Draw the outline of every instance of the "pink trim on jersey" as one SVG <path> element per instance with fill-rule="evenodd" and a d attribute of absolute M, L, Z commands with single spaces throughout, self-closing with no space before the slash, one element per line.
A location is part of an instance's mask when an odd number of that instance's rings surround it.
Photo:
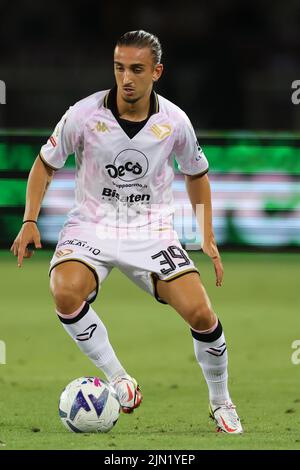
<path fill-rule="evenodd" d="M 218 323 L 218 319 L 217 319 L 215 324 L 209 329 L 205 330 L 196 330 L 192 328 L 192 330 L 198 333 L 205 334 L 209 334 L 213 332 L 217 327 Z"/>
<path fill-rule="evenodd" d="M 72 319 L 76 317 L 81 311 L 83 308 L 86 302 L 84 301 L 78 309 L 74 312 L 68 315 L 60 313 L 57 309 L 56 312 L 61 318 L 68 319 Z"/>

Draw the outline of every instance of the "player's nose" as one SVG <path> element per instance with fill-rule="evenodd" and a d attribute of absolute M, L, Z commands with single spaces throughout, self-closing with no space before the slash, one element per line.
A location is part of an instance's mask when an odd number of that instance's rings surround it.
<path fill-rule="evenodd" d="M 126 71 L 125 69 L 123 76 L 123 85 L 130 85 L 132 82 L 132 76 L 130 71 Z"/>

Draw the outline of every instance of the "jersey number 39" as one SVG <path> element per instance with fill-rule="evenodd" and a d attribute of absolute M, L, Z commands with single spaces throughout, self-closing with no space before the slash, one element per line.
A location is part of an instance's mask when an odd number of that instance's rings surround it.
<path fill-rule="evenodd" d="M 166 250 L 162 250 L 155 254 L 150 257 L 153 259 L 161 257 L 164 259 L 160 260 L 160 265 L 166 265 L 169 267 L 164 267 L 160 270 L 162 274 L 166 275 L 173 271 L 178 267 L 187 266 L 191 264 L 189 259 L 181 248 L 177 246 L 169 246 Z M 182 262 L 178 262 L 179 260 L 183 260 Z"/>

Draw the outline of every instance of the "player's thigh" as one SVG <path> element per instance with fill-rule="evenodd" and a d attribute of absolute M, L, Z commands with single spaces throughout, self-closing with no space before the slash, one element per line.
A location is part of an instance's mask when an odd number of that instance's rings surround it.
<path fill-rule="evenodd" d="M 72 292 L 86 300 L 90 293 L 97 289 L 97 284 L 95 274 L 84 264 L 77 261 L 70 260 L 56 265 L 51 271 L 50 280 L 50 285 L 51 291 L 54 296 L 61 295 L 65 292 Z"/>
<path fill-rule="evenodd" d="M 209 316 L 213 315 L 211 308 L 211 303 L 198 273 L 191 272 L 169 281 L 157 279 L 156 288 L 159 298 L 171 306 L 189 323 L 196 321 L 198 317 Z"/>

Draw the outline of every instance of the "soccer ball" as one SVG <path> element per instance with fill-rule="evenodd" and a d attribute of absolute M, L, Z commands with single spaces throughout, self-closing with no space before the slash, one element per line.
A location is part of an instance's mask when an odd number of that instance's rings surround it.
<path fill-rule="evenodd" d="M 69 431 L 86 433 L 95 432 L 108 432 L 117 423 L 120 413 L 120 404 L 117 396 L 112 386 L 104 380 L 97 377 L 82 377 L 74 380 L 66 386 L 60 397 L 59 404 L 59 415 L 62 422 Z"/>

